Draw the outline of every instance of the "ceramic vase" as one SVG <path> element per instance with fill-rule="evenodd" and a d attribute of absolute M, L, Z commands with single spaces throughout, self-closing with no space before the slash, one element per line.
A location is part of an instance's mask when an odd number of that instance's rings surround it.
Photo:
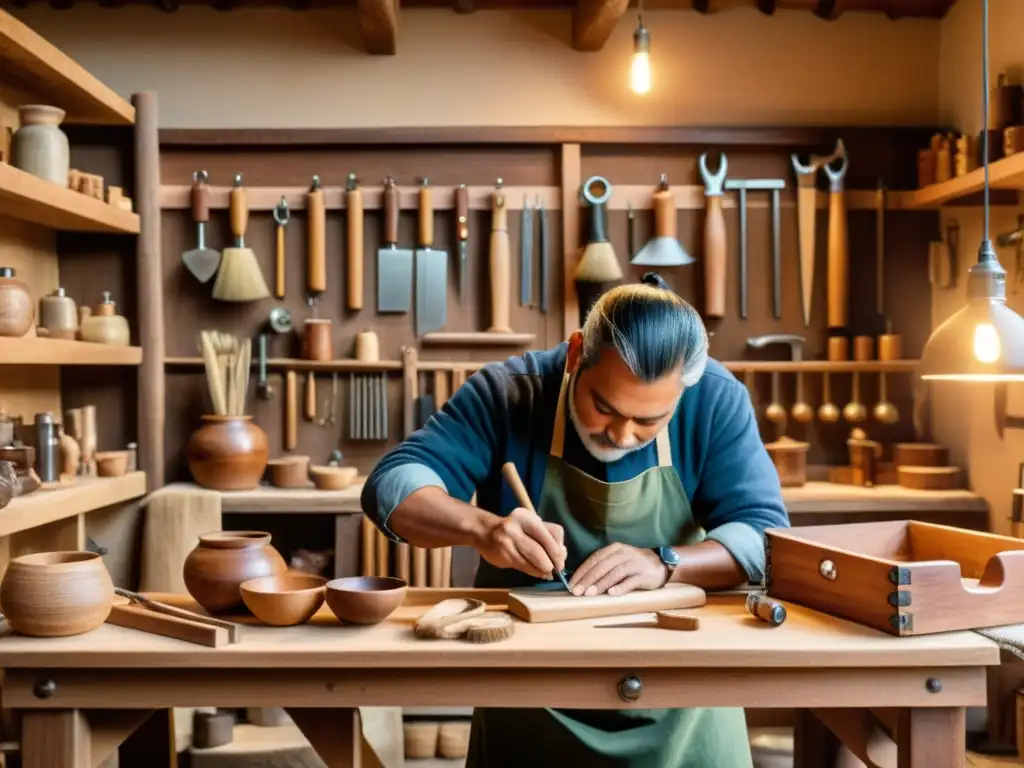
<path fill-rule="evenodd" d="M 97 553 L 81 551 L 68 551 L 32 554 L 11 560 L 0 584 L 0 603 L 8 623 L 14 632 L 33 637 L 60 637 L 82 634 L 100 626 L 109 615 L 114 595 L 112 580 L 103 561 Z"/>
<path fill-rule="evenodd" d="M 212 613 L 232 610 L 244 605 L 239 587 L 243 582 L 261 577 L 283 575 L 287 570 L 287 565 L 276 549 L 270 545 L 271 534 L 257 531 L 225 531 L 200 536 L 199 543 L 186 558 L 183 568 L 183 578 L 188 592 L 203 608 Z"/>
<path fill-rule="evenodd" d="M 203 425 L 192 434 L 188 442 L 186 453 L 189 470 L 197 483 L 209 489 L 223 491 L 248 490 L 256 488 L 267 465 L 268 455 L 268 439 L 266 433 L 252 422 L 252 416 L 227 416 L 203 415 Z"/>
<path fill-rule="evenodd" d="M 59 127 L 66 113 L 57 107 L 41 105 L 26 105 L 19 108 L 21 126 L 13 135 L 11 146 L 11 163 L 19 169 L 67 188 L 70 158 L 68 138 Z"/>
<path fill-rule="evenodd" d="M 16 278 L 16 273 L 14 269 L 9 267 L 0 267 L 0 336 L 13 337 L 20 337 L 25 335 L 31 327 L 34 320 L 35 312 L 34 306 L 26 284 Z"/>

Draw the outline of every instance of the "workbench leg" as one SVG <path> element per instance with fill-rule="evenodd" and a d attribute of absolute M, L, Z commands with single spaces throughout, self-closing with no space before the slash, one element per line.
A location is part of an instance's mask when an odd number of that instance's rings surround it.
<path fill-rule="evenodd" d="M 65 710 L 25 711 L 22 720 L 21 751 L 23 768 L 91 768 L 91 738 L 88 724 L 81 710 Z"/>
<path fill-rule="evenodd" d="M 328 768 L 361 768 L 361 731 L 357 709 L 335 708 L 288 708 L 289 715 Z"/>
<path fill-rule="evenodd" d="M 815 715 L 811 709 L 798 709 L 795 713 L 794 748 L 794 768 L 835 768 L 839 749 L 839 740 Z"/>
<path fill-rule="evenodd" d="M 899 768 L 963 768 L 966 761 L 966 710 L 962 707 L 941 708 L 914 708 L 903 711 L 899 721 L 897 735 L 899 747 Z"/>

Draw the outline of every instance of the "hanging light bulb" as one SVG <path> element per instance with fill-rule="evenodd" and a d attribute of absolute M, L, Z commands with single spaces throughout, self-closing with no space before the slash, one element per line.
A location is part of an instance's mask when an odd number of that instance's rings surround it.
<path fill-rule="evenodd" d="M 642 19 L 642 6 L 638 16 L 638 26 L 633 35 L 634 43 L 634 50 L 631 63 L 630 81 L 632 90 L 639 94 L 647 94 L 651 88 L 650 49 L 650 36 L 648 30 L 644 27 Z"/>

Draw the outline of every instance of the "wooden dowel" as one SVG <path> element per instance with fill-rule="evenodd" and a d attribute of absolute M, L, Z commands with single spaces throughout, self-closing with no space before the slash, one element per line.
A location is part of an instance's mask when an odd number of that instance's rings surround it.
<path fill-rule="evenodd" d="M 361 575 L 367 577 L 376 575 L 376 556 L 375 535 L 377 531 L 375 526 L 367 517 L 363 516 L 361 523 Z"/>
<path fill-rule="evenodd" d="M 412 547 L 412 566 L 413 586 L 418 587 L 423 587 L 427 586 L 426 550 L 420 547 Z"/>

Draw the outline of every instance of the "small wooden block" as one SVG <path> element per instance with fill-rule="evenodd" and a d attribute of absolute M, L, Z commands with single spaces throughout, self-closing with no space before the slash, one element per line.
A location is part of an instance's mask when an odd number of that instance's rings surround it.
<path fill-rule="evenodd" d="M 80 191 L 81 187 L 82 173 L 76 169 L 69 169 L 68 176 L 68 188 L 74 191 Z"/>
<path fill-rule="evenodd" d="M 118 200 L 117 207 L 128 212 L 133 212 L 133 202 L 131 198 L 126 197 L 123 196 Z"/>
<path fill-rule="evenodd" d="M 159 613 L 135 604 L 115 603 L 106 622 L 112 624 L 149 633 L 170 637 L 209 647 L 220 647 L 230 644 L 229 630 L 219 627 Z"/>
<path fill-rule="evenodd" d="M 658 611 L 656 614 L 657 625 L 662 628 L 675 630 L 692 631 L 699 629 L 699 618 L 695 616 L 677 611 Z"/>
<path fill-rule="evenodd" d="M 122 197 L 122 188 L 115 186 L 110 186 L 107 190 L 107 202 L 111 205 L 118 205 Z"/>
<path fill-rule="evenodd" d="M 899 471 L 899 485 L 906 488 L 925 491 L 954 490 L 961 489 L 963 485 L 962 470 L 957 467 L 932 467 L 900 466 Z"/>
<path fill-rule="evenodd" d="M 104 199 L 104 186 L 103 177 L 94 174 L 91 179 L 90 188 L 90 193 L 92 197 L 101 201 Z"/>

